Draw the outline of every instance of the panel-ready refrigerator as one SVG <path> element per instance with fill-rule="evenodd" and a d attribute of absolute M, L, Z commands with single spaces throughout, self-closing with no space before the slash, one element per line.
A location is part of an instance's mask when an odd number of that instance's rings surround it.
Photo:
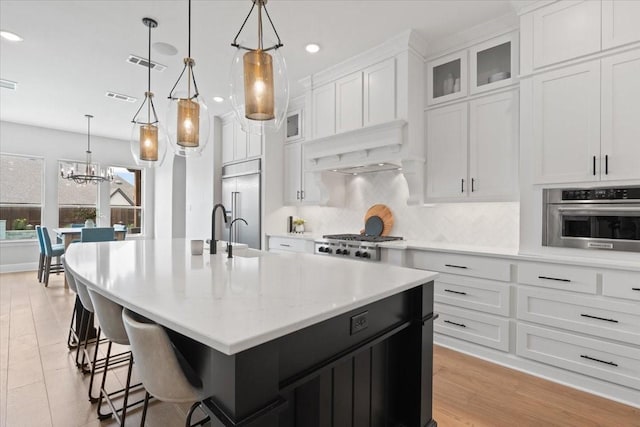
<path fill-rule="evenodd" d="M 222 172 L 222 202 L 226 210 L 227 221 L 224 226 L 223 234 L 221 240 L 229 240 L 229 228 L 232 220 L 238 218 L 244 218 L 249 225 L 245 225 L 242 221 L 237 221 L 233 227 L 232 241 L 247 244 L 250 248 L 261 249 L 261 193 L 260 189 L 261 183 L 261 166 L 260 159 L 248 161 L 224 166 Z"/>

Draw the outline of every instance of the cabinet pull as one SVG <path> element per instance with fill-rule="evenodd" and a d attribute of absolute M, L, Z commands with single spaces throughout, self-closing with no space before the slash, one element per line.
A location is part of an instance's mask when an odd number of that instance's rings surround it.
<path fill-rule="evenodd" d="M 298 200 L 300 200 L 300 192 L 299 190 L 295 193 L 297 193 L 296 198 Z"/>
<path fill-rule="evenodd" d="M 605 155 L 605 174 L 608 175 L 608 155 Z"/>
<path fill-rule="evenodd" d="M 444 322 L 450 324 L 461 327 L 466 328 L 466 325 L 462 324 L 463 323 L 458 323 L 447 320 L 444 320 Z"/>
<path fill-rule="evenodd" d="M 614 323 L 618 323 L 620 322 L 614 319 L 609 319 L 591 315 L 587 314 L 581 314 L 580 316 L 582 317 L 600 320 L 609 322 Z"/>
<path fill-rule="evenodd" d="M 464 193 L 464 179 L 461 179 L 461 192 Z"/>
<path fill-rule="evenodd" d="M 618 364 L 617 364 L 613 362 L 600 360 L 601 359 L 594 358 L 587 355 L 580 355 L 580 357 L 586 359 L 609 365 L 611 366 L 618 367 Z"/>
<path fill-rule="evenodd" d="M 475 191 L 474 184 L 475 180 L 473 177 L 471 180 L 471 191 L 473 192 Z"/>
<path fill-rule="evenodd" d="M 288 244 L 280 243 L 279 245 L 283 247 L 289 247 L 292 245 Z"/>
<path fill-rule="evenodd" d="M 462 292 L 448 289 L 444 289 L 445 292 L 447 292 L 455 294 L 463 295 L 467 295 L 467 293 L 466 292 Z"/>
<path fill-rule="evenodd" d="M 596 157 L 594 154 L 593 159 L 593 176 L 597 175 L 596 174 Z"/>
<path fill-rule="evenodd" d="M 631 288 L 633 292 L 634 291 L 640 291 L 640 288 Z"/>
<path fill-rule="evenodd" d="M 565 282 L 571 282 L 571 280 L 567 279 L 557 278 L 545 276 L 538 276 L 539 279 L 549 280 Z"/>
<path fill-rule="evenodd" d="M 301 197 L 300 195 L 301 200 L 303 200 L 305 196 L 304 195 L 304 190 L 302 190 L 300 191 Z"/>
<path fill-rule="evenodd" d="M 464 266 L 448 264 L 445 264 L 446 267 L 457 268 L 462 269 L 466 269 L 469 267 Z"/>

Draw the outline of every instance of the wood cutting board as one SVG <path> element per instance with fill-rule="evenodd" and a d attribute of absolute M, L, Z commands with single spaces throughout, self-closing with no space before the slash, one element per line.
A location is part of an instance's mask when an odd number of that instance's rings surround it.
<path fill-rule="evenodd" d="M 376 216 L 380 217 L 383 222 L 384 226 L 381 235 L 385 236 L 389 235 L 394 224 L 393 215 L 391 211 L 386 205 L 382 204 L 375 204 L 369 208 L 365 215 L 364 219 L 365 225 L 370 216 Z M 363 229 L 360 233 L 364 233 Z"/>

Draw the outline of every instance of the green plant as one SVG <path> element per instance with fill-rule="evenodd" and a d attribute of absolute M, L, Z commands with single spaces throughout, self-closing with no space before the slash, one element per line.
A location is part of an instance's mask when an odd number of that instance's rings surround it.
<path fill-rule="evenodd" d="M 27 226 L 28 220 L 25 218 L 17 218 L 13 220 L 12 225 L 12 229 L 15 230 L 25 230 Z"/>
<path fill-rule="evenodd" d="M 78 221 L 95 220 L 96 216 L 96 209 L 94 208 L 79 208 L 76 214 L 76 217 Z"/>
<path fill-rule="evenodd" d="M 305 222 L 305 220 L 301 218 L 296 218 L 298 219 L 293 220 L 293 224 L 296 225 L 303 225 Z"/>

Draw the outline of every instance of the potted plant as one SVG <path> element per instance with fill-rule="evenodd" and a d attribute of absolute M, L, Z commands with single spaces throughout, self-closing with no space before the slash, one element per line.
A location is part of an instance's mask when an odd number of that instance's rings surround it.
<path fill-rule="evenodd" d="M 95 227 L 96 209 L 94 208 L 80 208 L 78 211 L 77 217 L 79 221 L 84 221 L 85 227 L 90 228 Z"/>
<path fill-rule="evenodd" d="M 303 233 L 304 231 L 304 226 L 305 220 L 301 218 L 298 218 L 292 221 L 295 227 L 295 232 L 299 233 Z"/>
<path fill-rule="evenodd" d="M 17 218 L 13 220 L 12 225 L 12 229 L 15 230 L 25 230 L 27 227 L 28 220 L 25 218 Z"/>

